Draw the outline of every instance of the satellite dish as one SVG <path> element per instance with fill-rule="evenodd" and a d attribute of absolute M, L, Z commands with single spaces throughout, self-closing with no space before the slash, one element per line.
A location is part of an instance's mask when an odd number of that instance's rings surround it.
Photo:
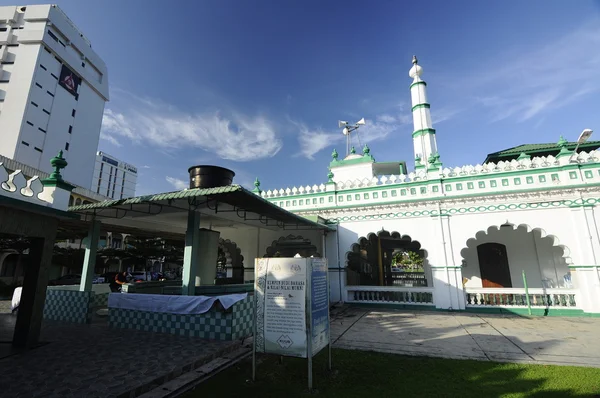
<path fill-rule="evenodd" d="M 341 128 L 347 125 L 349 123 L 346 121 L 338 121 L 338 125 L 340 129 Z"/>
<path fill-rule="evenodd" d="M 364 118 L 360 119 L 356 124 L 357 125 L 365 125 L 366 123 Z"/>
<path fill-rule="evenodd" d="M 577 142 L 579 144 L 581 144 L 587 141 L 592 134 L 594 132 L 590 129 L 584 129 L 582 133 L 580 135 Z"/>

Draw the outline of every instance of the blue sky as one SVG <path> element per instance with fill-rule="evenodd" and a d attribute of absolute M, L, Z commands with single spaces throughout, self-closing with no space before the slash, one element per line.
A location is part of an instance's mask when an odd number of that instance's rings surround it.
<path fill-rule="evenodd" d="M 524 143 L 556 142 L 561 134 L 573 141 L 584 128 L 600 129 L 600 1 L 435 1 L 407 2 L 387 0 L 367 1 L 268 0 L 245 1 L 65 0 L 58 3 L 92 43 L 109 68 L 111 100 L 106 106 L 100 149 L 139 167 L 138 194 L 167 191 L 187 185 L 187 167 L 196 164 L 217 164 L 236 171 L 235 182 L 249 187 L 258 175 L 265 190 L 326 182 L 331 150 L 344 151 L 344 142 L 336 121 L 368 119 L 360 135 L 378 161 L 405 160 L 412 165 L 412 129 L 408 72 L 413 54 L 417 54 L 424 71 L 441 160 L 449 167 L 482 162 L 487 153 Z"/>

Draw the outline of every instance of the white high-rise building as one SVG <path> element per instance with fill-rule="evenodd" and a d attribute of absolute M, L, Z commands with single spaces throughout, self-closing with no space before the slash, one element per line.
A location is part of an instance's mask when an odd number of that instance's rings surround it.
<path fill-rule="evenodd" d="M 137 180 L 137 168 L 124 162 L 118 160 L 104 152 L 98 151 L 96 155 L 96 160 L 92 186 L 92 191 L 98 194 L 106 196 L 112 199 L 119 199 L 133 197 L 135 196 L 135 192 Z"/>
<path fill-rule="evenodd" d="M 62 150 L 63 157 L 70 163 L 63 173 L 65 180 L 85 188 L 91 187 L 104 107 L 109 96 L 107 70 L 105 64 L 92 49 L 90 43 L 63 12 L 56 5 L 36 5 L 32 6 L 0 6 L 0 154 L 42 171 L 51 172 L 50 159 Z"/>

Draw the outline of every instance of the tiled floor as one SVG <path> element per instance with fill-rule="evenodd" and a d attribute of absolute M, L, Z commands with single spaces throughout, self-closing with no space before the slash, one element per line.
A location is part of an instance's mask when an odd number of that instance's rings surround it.
<path fill-rule="evenodd" d="M 210 341 L 165 334 L 126 330 L 110 330 L 105 321 L 98 321 L 91 325 L 78 325 L 44 322 L 41 340 L 49 343 L 30 351 L 0 359 L 0 394 L 1 398 L 18 397 L 113 397 L 138 395 L 157 385 L 182 373 L 193 369 L 221 354 L 240 347 L 241 342 Z M 16 316 L 0 313 L 0 341 L 11 340 Z"/>

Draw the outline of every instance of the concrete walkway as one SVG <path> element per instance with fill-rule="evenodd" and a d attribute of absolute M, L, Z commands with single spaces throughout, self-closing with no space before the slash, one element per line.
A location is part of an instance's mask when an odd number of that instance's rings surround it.
<path fill-rule="evenodd" d="M 335 347 L 340 348 L 383 352 L 399 354 L 492 361 L 600 367 L 600 318 L 589 318 L 529 317 L 464 313 L 424 312 L 401 310 L 373 310 L 351 307 L 344 307 L 336 312 L 332 320 L 332 339 Z"/>

